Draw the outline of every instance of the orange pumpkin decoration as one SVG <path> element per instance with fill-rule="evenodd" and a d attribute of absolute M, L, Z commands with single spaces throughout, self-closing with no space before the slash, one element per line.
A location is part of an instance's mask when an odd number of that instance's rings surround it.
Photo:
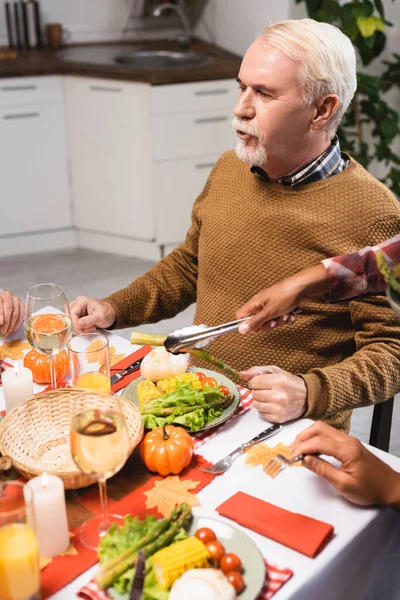
<path fill-rule="evenodd" d="M 184 428 L 170 425 L 163 427 L 156 427 L 145 435 L 140 446 L 140 455 L 146 466 L 150 471 L 158 473 L 164 477 L 171 474 L 178 475 L 184 468 L 190 464 L 194 449 L 193 439 Z"/>
<path fill-rule="evenodd" d="M 51 383 L 50 364 L 50 359 L 45 355 L 40 353 L 33 349 L 25 355 L 23 363 L 25 367 L 29 368 L 32 372 L 34 381 L 39 384 Z M 70 368 L 68 354 L 65 350 L 55 355 L 54 360 L 57 382 L 61 381 L 69 372 Z"/>

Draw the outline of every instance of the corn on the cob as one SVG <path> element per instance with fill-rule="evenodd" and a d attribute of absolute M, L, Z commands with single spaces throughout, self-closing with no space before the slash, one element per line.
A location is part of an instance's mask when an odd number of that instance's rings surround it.
<path fill-rule="evenodd" d="M 154 574 L 160 586 L 164 589 L 169 589 L 175 581 L 188 569 L 207 567 L 210 556 L 208 549 L 197 537 L 190 537 L 186 539 L 173 544 L 155 553 L 152 558 L 152 565 L 154 570 Z"/>
<path fill-rule="evenodd" d="M 137 393 L 140 405 L 140 406 L 144 406 L 157 398 L 161 397 L 161 393 L 153 382 L 149 380 L 145 380 L 138 383 L 137 389 Z"/>
<path fill-rule="evenodd" d="M 201 390 L 203 386 L 198 378 L 193 372 L 187 372 L 177 375 L 161 380 L 157 382 L 157 387 L 162 394 L 166 394 L 170 392 L 180 385 L 184 385 L 190 388 L 190 389 Z"/>

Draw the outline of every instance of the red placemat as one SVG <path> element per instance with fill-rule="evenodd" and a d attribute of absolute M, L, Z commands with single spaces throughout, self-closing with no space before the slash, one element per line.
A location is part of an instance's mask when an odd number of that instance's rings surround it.
<path fill-rule="evenodd" d="M 55 557 L 51 563 L 41 572 L 42 600 L 45 600 L 72 581 L 79 575 L 97 562 L 97 553 L 86 548 L 79 543 L 78 535 L 74 536 L 73 543 L 78 552 L 76 555 Z M 120 500 L 108 502 L 111 511 L 120 514 L 131 514 L 140 518 L 144 518 L 146 514 L 152 514 L 161 517 L 156 509 L 147 509 L 145 503 L 146 499 L 145 492 L 154 487 L 156 481 L 162 480 L 162 476 L 155 476 L 139 487 L 128 494 Z M 198 486 L 192 491 L 195 495 L 216 477 L 201 470 L 197 467 L 211 465 L 201 457 L 195 456 L 194 462 L 179 475 L 180 479 L 199 482 Z M 100 514 L 100 505 L 98 489 L 92 488 L 75 500 L 95 515 Z M 79 527 L 73 533 L 77 535 Z"/>

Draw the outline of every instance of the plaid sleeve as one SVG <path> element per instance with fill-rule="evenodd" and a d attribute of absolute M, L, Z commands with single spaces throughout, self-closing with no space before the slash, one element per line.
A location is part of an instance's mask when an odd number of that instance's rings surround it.
<path fill-rule="evenodd" d="M 377 266 L 376 259 L 376 252 L 381 251 L 384 253 L 386 260 L 390 266 L 400 262 L 400 234 L 389 239 L 382 243 L 372 247 L 366 247 L 359 251 L 345 255 L 323 260 L 322 262 L 327 270 L 329 289 L 329 293 L 327 299 L 330 302 L 336 302 L 360 296 L 369 293 L 380 293 L 384 292 L 386 284 Z"/>

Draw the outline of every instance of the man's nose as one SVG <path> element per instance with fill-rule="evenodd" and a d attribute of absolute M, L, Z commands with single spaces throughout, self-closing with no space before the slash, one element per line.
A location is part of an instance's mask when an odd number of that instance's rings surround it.
<path fill-rule="evenodd" d="M 255 114 L 255 110 L 248 94 L 246 92 L 241 95 L 234 109 L 234 113 L 237 118 L 245 118 L 250 119 L 254 118 Z"/>

